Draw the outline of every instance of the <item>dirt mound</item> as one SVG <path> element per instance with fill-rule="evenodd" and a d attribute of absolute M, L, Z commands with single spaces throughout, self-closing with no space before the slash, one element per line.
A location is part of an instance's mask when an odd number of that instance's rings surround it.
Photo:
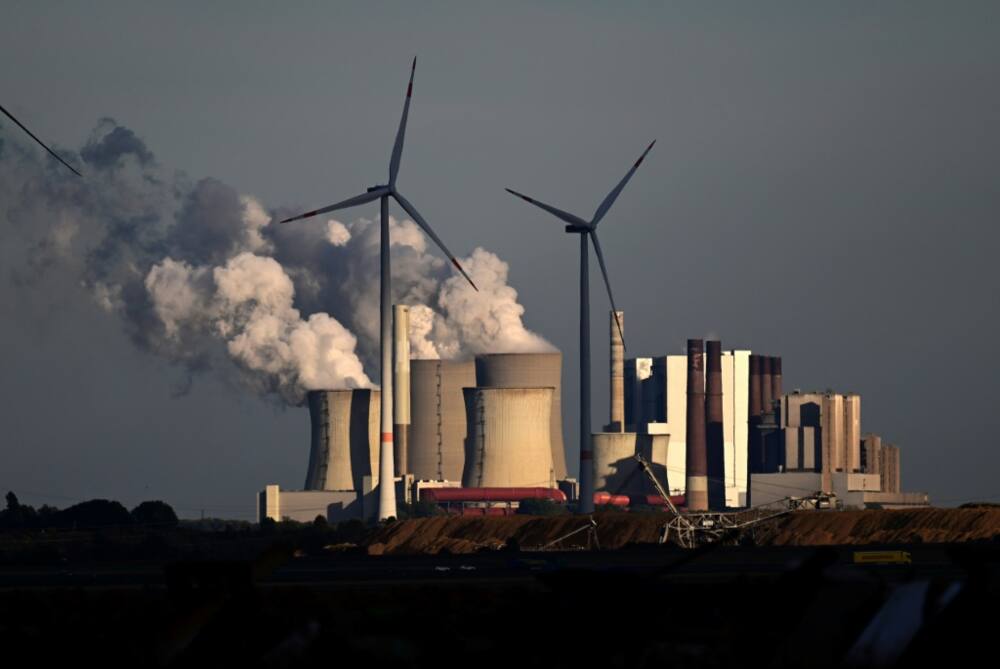
<path fill-rule="evenodd" d="M 446 550 L 452 553 L 469 553 L 484 549 L 501 548 L 510 541 L 524 547 L 534 547 L 546 544 L 586 525 L 587 519 L 570 515 L 550 517 L 513 516 L 509 517 L 439 517 L 409 520 L 394 523 L 374 533 L 367 542 L 369 554 L 431 554 Z M 657 541 L 664 517 L 657 515 L 635 515 L 606 513 L 595 515 L 598 525 L 597 533 L 602 548 L 619 548 L 629 543 L 652 543 Z M 564 542 L 566 546 L 586 546 L 586 533 L 582 532 Z"/>
<path fill-rule="evenodd" d="M 1000 536 L 1000 508 L 980 507 L 976 508 L 952 509 L 873 510 L 828 512 L 798 512 L 782 518 L 758 533 L 758 542 L 769 545 L 845 545 L 891 543 L 938 543 L 988 540 Z"/>
<path fill-rule="evenodd" d="M 1000 507 L 978 507 L 959 509 L 936 509 L 797 512 L 760 526 L 755 535 L 759 545 L 851 545 L 889 543 L 946 543 L 1000 538 Z M 525 548 L 542 546 L 586 525 L 587 519 L 570 515 L 550 517 L 515 516 L 511 517 L 464 517 L 445 516 L 396 522 L 373 533 L 365 543 L 369 554 L 434 554 L 445 551 L 457 554 L 499 548 L 512 541 Z M 668 518 L 665 514 L 600 513 L 594 516 L 598 523 L 597 533 L 602 549 L 614 549 L 635 543 L 657 543 L 661 528 Z M 581 532 L 563 543 L 567 547 L 586 546 L 587 532 Z"/>

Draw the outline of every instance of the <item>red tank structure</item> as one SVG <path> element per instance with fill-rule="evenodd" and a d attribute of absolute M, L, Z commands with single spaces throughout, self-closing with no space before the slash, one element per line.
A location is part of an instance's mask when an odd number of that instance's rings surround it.
<path fill-rule="evenodd" d="M 613 495 L 607 492 L 595 492 L 593 497 L 595 506 L 608 505 L 619 507 L 628 507 L 630 503 L 629 497 L 625 495 Z"/>
<path fill-rule="evenodd" d="M 645 504 L 651 506 L 661 506 L 666 507 L 667 503 L 662 496 L 655 494 L 645 495 L 644 502 Z M 676 507 L 680 507 L 685 506 L 685 495 L 671 495 L 669 499 L 672 504 Z"/>

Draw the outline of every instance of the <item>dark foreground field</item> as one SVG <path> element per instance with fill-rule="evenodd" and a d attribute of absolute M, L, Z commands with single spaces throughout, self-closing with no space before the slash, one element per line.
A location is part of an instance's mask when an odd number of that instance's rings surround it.
<path fill-rule="evenodd" d="M 364 550 L 302 552 L 288 536 L 248 538 L 244 550 L 260 550 L 253 559 L 101 559 L 40 564 L 8 564 L 0 569 L 0 643 L 7 666 L 79 664 L 96 660 L 103 666 L 316 666 L 735 667 L 912 666 L 992 658 L 994 614 L 1000 601 L 1000 546 L 990 542 L 879 547 L 908 550 L 912 565 L 853 565 L 855 547 L 723 546 L 694 551 L 648 545 L 598 552 L 537 552 L 509 549 L 468 554 L 368 556 Z M 239 552 L 230 540 L 225 550 L 232 556 Z"/>

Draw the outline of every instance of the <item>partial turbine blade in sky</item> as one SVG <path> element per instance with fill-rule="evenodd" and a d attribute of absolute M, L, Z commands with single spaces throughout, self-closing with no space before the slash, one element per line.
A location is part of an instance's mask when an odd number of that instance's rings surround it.
<path fill-rule="evenodd" d="M 655 143 L 655 139 L 645 150 L 625 176 L 607 196 L 597 209 L 592 220 L 594 227 L 602 219 L 640 165 Z"/>
<path fill-rule="evenodd" d="M 606 286 L 613 311 L 615 315 L 616 324 L 623 343 L 623 349 L 625 345 L 622 327 L 618 315 L 618 311 L 614 301 L 609 279 L 602 251 L 595 231 L 591 231 L 589 234 L 593 243 Z"/>
<path fill-rule="evenodd" d="M 81 173 L 79 172 L 71 166 L 36 136 L 16 118 L 2 106 L 0 106 L 0 111 L 9 118 L 43 148 L 52 156 L 75 174 L 82 177 Z"/>
<path fill-rule="evenodd" d="M 394 185 L 397 177 L 400 165 L 404 141 L 409 108 L 412 95 L 413 83 L 416 61 L 416 57 L 414 57 L 411 69 L 411 73 L 406 95 L 403 111 L 392 152 L 389 174 L 389 184 Z"/>
<path fill-rule="evenodd" d="M 382 187 L 328 206 L 323 208 L 304 213 L 300 215 L 280 221 L 280 224 L 303 219 L 335 210 L 347 208 L 367 203 L 376 200 L 390 192 L 388 188 Z"/>
<path fill-rule="evenodd" d="M 548 212 L 566 222 L 572 225 L 588 228 L 591 227 L 589 223 L 574 215 L 547 204 L 541 202 L 515 191 L 509 188 L 505 188 L 506 191 L 520 198 L 525 201 L 538 207 Z"/>
<path fill-rule="evenodd" d="M 465 271 L 456 258 L 447 248 L 409 201 L 401 194 L 397 192 L 393 192 L 393 196 L 399 204 L 410 216 L 439 247 L 478 293 L 478 288 Z"/>

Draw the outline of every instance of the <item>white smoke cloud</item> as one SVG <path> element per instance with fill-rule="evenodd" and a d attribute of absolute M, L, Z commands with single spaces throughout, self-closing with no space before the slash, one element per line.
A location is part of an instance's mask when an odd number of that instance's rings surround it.
<path fill-rule="evenodd" d="M 188 331 L 201 336 L 215 335 L 225 342 L 228 353 L 247 373 L 244 382 L 263 390 L 277 392 L 290 401 L 299 401 L 303 391 L 313 389 L 370 387 L 371 383 L 355 351 L 357 340 L 344 326 L 326 314 L 314 314 L 304 321 L 299 311 L 293 307 L 294 287 L 290 278 L 274 259 L 245 252 L 230 259 L 223 267 L 196 267 L 168 258 L 153 266 L 146 278 L 145 284 L 155 312 L 161 321 L 167 338 L 177 340 L 181 332 Z"/>
<path fill-rule="evenodd" d="M 425 305 L 418 305 L 410 306 L 409 317 L 409 337 L 411 357 L 415 359 L 437 359 L 441 357 L 435 345 L 429 338 L 433 328 L 435 315 L 434 311 Z"/>
<path fill-rule="evenodd" d="M 518 303 L 516 290 L 507 284 L 509 265 L 494 254 L 481 248 L 476 248 L 472 255 L 460 261 L 480 291 L 476 292 L 462 276 L 452 276 L 443 282 L 436 302 L 443 312 L 447 332 L 457 340 L 457 351 L 473 354 L 492 352 L 505 353 L 542 352 L 555 350 L 553 346 L 543 338 L 527 329 L 523 324 L 524 307 Z M 446 346 L 451 343 L 452 358 L 458 354 L 453 343 L 445 341 Z"/>
<path fill-rule="evenodd" d="M 326 237 L 330 244 L 337 247 L 344 246 L 350 241 L 351 234 L 347 227 L 341 222 L 334 220 L 327 221 L 327 230 Z"/>
<path fill-rule="evenodd" d="M 378 370 L 380 225 L 370 219 L 307 221 L 278 227 L 274 222 L 294 211 L 276 210 L 216 179 L 189 180 L 184 174 L 162 168 L 137 134 L 104 118 L 79 153 L 88 174 L 86 181 L 53 169 L 15 140 L 0 139 L 0 196 L 8 206 L 0 213 L 28 250 L 23 266 L 10 273 L 20 285 L 56 291 L 55 276 L 88 287 L 99 307 L 117 316 L 136 345 L 181 366 L 189 376 L 209 370 L 229 376 L 258 392 L 296 403 L 307 389 L 368 387 Z M 509 266 L 491 252 L 478 248 L 462 263 L 481 290 L 477 293 L 452 269 L 414 221 L 389 218 L 394 302 L 411 305 L 411 347 L 414 357 L 458 358 L 482 352 L 522 352 L 552 350 L 551 344 L 526 328 L 516 291 L 507 284 Z"/>

